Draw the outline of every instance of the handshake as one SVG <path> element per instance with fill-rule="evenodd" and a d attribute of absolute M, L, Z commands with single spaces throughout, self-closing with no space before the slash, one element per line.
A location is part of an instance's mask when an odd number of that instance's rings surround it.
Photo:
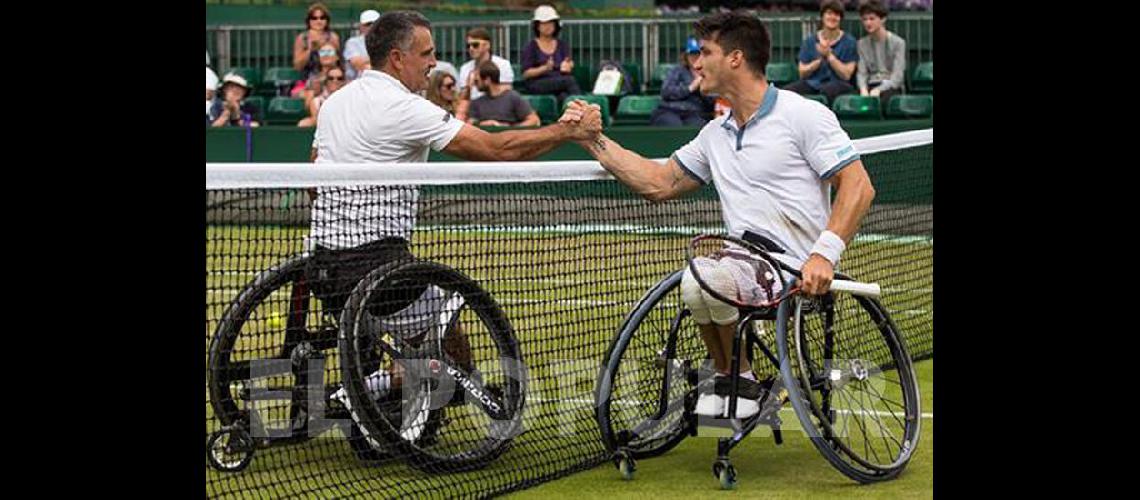
<path fill-rule="evenodd" d="M 580 100 L 574 100 L 569 103 L 563 115 L 559 118 L 558 122 L 568 127 L 571 135 L 570 139 L 577 142 L 593 141 L 602 131 L 602 121 L 600 108 L 597 104 L 593 104 Z"/>

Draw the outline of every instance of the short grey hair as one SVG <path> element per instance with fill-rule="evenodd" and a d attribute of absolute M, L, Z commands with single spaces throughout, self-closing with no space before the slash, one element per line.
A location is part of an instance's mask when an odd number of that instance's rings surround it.
<path fill-rule="evenodd" d="M 384 14 L 374 22 L 365 39 L 366 49 L 369 55 L 372 68 L 378 71 L 386 62 L 388 54 L 393 48 L 408 52 L 411 48 L 415 26 L 421 26 L 430 30 L 431 26 L 429 20 L 417 11 L 392 11 Z"/>

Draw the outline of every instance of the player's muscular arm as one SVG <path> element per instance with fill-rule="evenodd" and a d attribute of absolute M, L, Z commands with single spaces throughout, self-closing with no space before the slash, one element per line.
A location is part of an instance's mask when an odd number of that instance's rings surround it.
<path fill-rule="evenodd" d="M 552 150 L 573 137 L 572 127 L 561 123 L 556 123 L 539 129 L 513 130 L 491 133 L 469 124 L 464 125 L 463 127 L 443 151 L 448 154 L 472 161 L 512 161 L 532 159 Z"/>
<path fill-rule="evenodd" d="M 836 174 L 831 180 L 837 191 L 835 199 L 832 205 L 832 214 L 828 222 L 827 229 L 839 236 L 845 243 L 849 243 L 858 229 L 861 221 L 868 210 L 875 195 L 875 191 L 861 160 L 856 160 Z"/>
<path fill-rule="evenodd" d="M 663 165 L 628 150 L 608 138 L 603 134 L 599 134 L 594 140 L 579 142 L 608 171 L 624 184 L 643 197 L 651 201 L 662 201 L 679 197 L 700 188 L 700 183 L 688 176 L 672 157 Z"/>

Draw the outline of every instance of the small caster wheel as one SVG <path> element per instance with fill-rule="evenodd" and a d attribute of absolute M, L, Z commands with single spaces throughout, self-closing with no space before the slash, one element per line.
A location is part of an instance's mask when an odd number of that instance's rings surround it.
<path fill-rule="evenodd" d="M 713 473 L 718 479 L 720 483 L 721 489 L 728 490 L 734 489 L 736 486 L 736 473 L 734 467 L 726 460 L 717 460 L 713 466 Z"/>
<path fill-rule="evenodd" d="M 614 460 L 615 465 L 618 469 L 623 479 L 628 481 L 633 479 L 636 468 L 636 462 L 629 452 L 623 450 L 615 453 Z"/>
<path fill-rule="evenodd" d="M 212 467 L 222 472 L 237 472 L 246 468 L 253 458 L 255 446 L 253 441 L 245 430 L 239 428 L 218 430 L 212 433 L 207 443 L 207 458 Z"/>

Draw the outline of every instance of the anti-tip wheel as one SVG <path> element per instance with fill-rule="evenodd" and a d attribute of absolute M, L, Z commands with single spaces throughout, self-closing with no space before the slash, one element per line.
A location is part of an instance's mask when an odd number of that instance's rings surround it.
<path fill-rule="evenodd" d="M 224 429 L 213 432 L 207 443 L 207 458 L 212 467 L 222 472 L 238 472 L 246 468 L 250 463 L 254 454 L 254 444 L 247 432 L 241 429 Z"/>
<path fill-rule="evenodd" d="M 719 460 L 713 464 L 713 474 L 718 478 L 721 488 L 725 490 L 730 490 L 735 488 L 737 483 L 735 468 L 726 460 Z"/>
<path fill-rule="evenodd" d="M 636 468 L 636 463 L 633 457 L 627 451 L 620 451 L 615 453 L 614 461 L 623 479 L 628 481 L 633 479 Z"/>

